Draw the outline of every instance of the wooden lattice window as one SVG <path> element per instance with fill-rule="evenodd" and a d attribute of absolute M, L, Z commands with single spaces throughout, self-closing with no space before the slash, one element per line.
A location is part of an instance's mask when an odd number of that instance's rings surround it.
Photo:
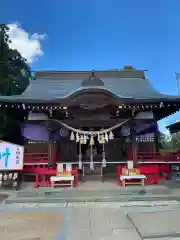
<path fill-rule="evenodd" d="M 136 141 L 139 142 L 154 142 L 154 134 L 144 134 L 146 135 L 141 135 L 136 137 Z"/>

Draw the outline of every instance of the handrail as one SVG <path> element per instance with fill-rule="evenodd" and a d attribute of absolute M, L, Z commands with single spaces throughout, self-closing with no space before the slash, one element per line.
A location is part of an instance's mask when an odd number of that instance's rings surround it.
<path fill-rule="evenodd" d="M 179 158 L 180 156 L 180 151 L 175 151 L 177 152 L 167 152 L 167 154 L 163 154 L 160 152 L 137 152 L 136 155 L 137 160 L 144 161 L 160 161 L 158 160 L 165 161 L 176 161 L 180 160 Z M 132 152 L 127 152 L 127 159 L 130 160 L 131 160 L 133 155 Z"/>
<path fill-rule="evenodd" d="M 158 152 L 137 152 L 137 163 L 141 164 L 162 163 L 176 163 L 180 162 L 180 151 L 178 151 L 176 152 L 170 153 L 170 151 L 168 155 L 162 155 Z M 25 166 L 38 165 L 44 165 L 48 164 L 48 153 L 25 153 L 24 156 L 24 164 Z M 115 161 L 111 162 L 107 160 L 107 164 L 122 164 L 127 162 L 125 161 Z M 127 160 L 132 160 L 132 154 L 133 153 L 129 152 L 127 154 Z M 89 162 L 85 162 L 82 164 L 86 165 L 90 164 L 90 160 Z M 101 164 L 102 162 L 100 161 L 98 162 L 93 162 L 96 164 Z M 74 161 L 76 162 L 72 162 L 72 164 L 78 164 L 78 162 Z M 54 164 L 56 164 L 56 161 L 54 161 Z"/>

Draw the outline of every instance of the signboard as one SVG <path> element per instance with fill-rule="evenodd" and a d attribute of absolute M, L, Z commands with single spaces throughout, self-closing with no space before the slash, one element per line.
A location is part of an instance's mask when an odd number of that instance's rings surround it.
<path fill-rule="evenodd" d="M 0 171 L 17 170 L 21 170 L 23 169 L 24 161 L 24 147 L 19 145 L 18 145 L 3 141 L 0 141 Z"/>

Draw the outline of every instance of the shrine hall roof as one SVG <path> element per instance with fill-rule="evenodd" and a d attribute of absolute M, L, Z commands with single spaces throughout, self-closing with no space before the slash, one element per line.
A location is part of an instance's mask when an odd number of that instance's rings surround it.
<path fill-rule="evenodd" d="M 0 101 L 4 101 L 33 102 L 54 102 L 60 100 L 65 99 L 84 90 L 92 90 L 96 89 L 101 90 L 108 92 L 116 97 L 120 99 L 153 100 L 171 100 L 180 99 L 176 96 L 172 96 L 160 93 L 156 91 L 145 76 L 143 70 L 135 70 L 131 68 L 125 68 L 122 70 L 92 71 L 42 71 L 36 72 L 36 79 L 31 81 L 31 82 L 25 91 L 21 95 L 9 96 L 0 96 Z"/>
<path fill-rule="evenodd" d="M 176 122 L 165 127 L 168 129 L 169 129 L 169 130 L 171 134 L 175 133 L 180 132 L 180 121 L 176 121 Z"/>

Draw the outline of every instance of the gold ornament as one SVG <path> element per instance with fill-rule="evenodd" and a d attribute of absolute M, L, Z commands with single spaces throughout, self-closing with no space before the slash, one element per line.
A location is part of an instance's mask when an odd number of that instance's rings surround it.
<path fill-rule="evenodd" d="M 82 134 L 80 137 L 80 144 L 84 144 L 84 136 Z"/>

